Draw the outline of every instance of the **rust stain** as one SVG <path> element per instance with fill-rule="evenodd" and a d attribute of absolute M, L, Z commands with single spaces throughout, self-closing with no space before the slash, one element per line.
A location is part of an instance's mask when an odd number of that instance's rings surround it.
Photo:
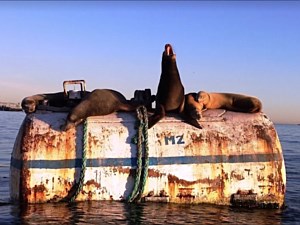
<path fill-rule="evenodd" d="M 264 176 L 262 176 L 258 174 L 257 177 L 257 179 L 260 183 L 260 181 L 264 181 L 265 180 Z"/>
<path fill-rule="evenodd" d="M 65 152 L 69 152 L 70 150 L 74 148 L 75 142 L 75 128 L 73 128 L 71 129 L 66 132 L 65 143 Z"/>
<path fill-rule="evenodd" d="M 272 140 L 275 139 L 271 137 L 267 132 L 267 131 L 264 126 L 260 125 L 253 125 L 254 132 L 256 133 L 257 137 L 267 142 L 268 148 L 266 150 L 270 149 L 271 151 L 272 147 Z M 269 129 L 268 130 L 269 132 Z"/>
<path fill-rule="evenodd" d="M 222 198 L 223 200 L 224 194 L 225 184 L 225 180 L 228 180 L 228 173 L 225 173 L 224 169 L 223 171 L 223 165 L 221 165 L 222 167 L 221 174 L 221 178 L 219 182 L 220 182 L 219 189 L 218 188 L 219 192 L 218 193 L 220 201 Z"/>
<path fill-rule="evenodd" d="M 92 191 L 89 191 L 88 194 L 88 200 L 92 200 L 93 195 Z"/>
<path fill-rule="evenodd" d="M 176 197 L 183 198 L 195 198 L 195 197 L 192 193 L 194 189 L 195 188 L 179 188 L 179 192 Z"/>
<path fill-rule="evenodd" d="M 192 199 L 195 197 L 192 193 L 191 191 L 195 189 L 195 190 L 200 191 L 202 188 L 202 194 L 204 190 L 205 189 L 208 195 L 212 192 L 216 192 L 220 201 L 223 199 L 224 195 L 225 184 L 225 180 L 228 180 L 229 178 L 228 174 L 222 169 L 220 174 L 215 178 L 211 179 L 211 178 L 198 179 L 194 181 L 189 181 L 182 179 L 181 179 L 176 176 L 169 174 L 168 177 L 168 185 L 171 196 L 183 197 L 187 197 Z"/>
<path fill-rule="evenodd" d="M 164 190 L 161 190 L 159 194 L 160 197 L 169 197 L 168 193 Z"/>
<path fill-rule="evenodd" d="M 33 191 L 36 193 L 41 193 L 48 190 L 47 189 L 44 185 L 45 184 L 39 184 L 41 185 L 36 185 L 33 187 Z"/>
<path fill-rule="evenodd" d="M 93 179 L 90 180 L 88 180 L 85 185 L 89 186 L 93 186 L 92 185 L 96 187 L 98 189 L 102 186 Z"/>
<path fill-rule="evenodd" d="M 254 194 L 253 191 L 254 190 L 243 190 L 239 189 L 236 193 L 236 194 L 243 195 Z"/>
<path fill-rule="evenodd" d="M 268 178 L 270 183 L 274 184 L 275 180 L 274 174 L 272 174 L 274 173 L 270 174 L 266 177 Z"/>
<path fill-rule="evenodd" d="M 147 197 L 151 197 L 154 196 L 154 191 L 150 191 L 147 195 Z"/>
<path fill-rule="evenodd" d="M 154 191 L 149 191 L 147 195 L 145 196 L 150 197 L 169 197 L 169 194 L 163 189 L 161 190 L 160 190 L 158 195 L 155 195 Z"/>
<path fill-rule="evenodd" d="M 170 174 L 169 173 L 168 178 L 169 183 L 182 184 L 184 186 L 186 186 L 193 185 L 197 183 L 197 181 L 187 181 L 183 179 L 181 179 L 176 176 Z"/>
<path fill-rule="evenodd" d="M 190 137 L 191 142 L 183 148 L 187 151 L 192 151 L 192 153 L 196 155 L 200 155 L 203 154 L 200 149 L 203 149 L 203 146 L 209 146 L 207 147 L 206 147 L 212 155 L 220 155 L 224 154 L 224 151 L 228 149 L 228 147 L 232 141 L 229 137 L 224 134 L 221 133 L 216 131 L 207 131 L 204 133 L 200 133 L 198 134 L 194 132 L 188 134 Z"/>
<path fill-rule="evenodd" d="M 179 184 L 185 187 L 186 187 L 197 184 L 201 183 L 202 184 L 208 184 L 210 187 L 215 188 L 222 187 L 223 185 L 222 179 L 220 175 L 217 178 L 213 179 L 208 178 L 195 180 L 196 181 L 189 181 L 182 179 L 181 179 L 176 176 L 169 174 L 168 177 L 169 184 Z"/>
<path fill-rule="evenodd" d="M 148 169 L 148 175 L 149 177 L 158 178 L 162 178 L 160 177 L 167 175 L 165 173 L 161 173 L 157 170 L 152 169 Z"/>
<path fill-rule="evenodd" d="M 89 140 L 89 144 L 92 148 L 92 146 L 97 146 L 99 142 L 99 141 L 96 136 L 92 135 L 90 131 L 88 134 Z"/>
<path fill-rule="evenodd" d="M 129 176 L 133 176 L 134 177 L 136 173 L 136 169 L 131 169 L 133 168 L 118 166 L 120 167 L 113 167 L 112 170 L 113 173 L 125 174 L 129 174 Z"/>
<path fill-rule="evenodd" d="M 278 182 L 277 187 L 277 192 L 282 193 L 280 194 L 284 195 L 286 190 L 285 188 L 285 185 L 283 179 L 282 174 L 281 170 L 282 171 L 283 162 L 282 160 L 278 162 L 277 176 L 276 177 Z"/>
<path fill-rule="evenodd" d="M 230 175 L 231 180 L 232 179 L 235 179 L 241 181 L 239 180 L 244 180 L 245 179 L 243 175 L 242 174 L 238 174 L 236 171 L 232 171 Z"/>
<path fill-rule="evenodd" d="M 57 152 L 63 149 L 67 153 L 70 153 L 73 148 L 74 148 L 75 144 L 74 139 L 75 141 L 75 129 L 71 129 L 66 132 L 60 132 L 51 130 L 51 126 L 39 127 L 35 124 L 35 118 L 31 118 L 27 117 L 25 124 L 25 130 L 24 135 L 22 141 L 22 151 L 25 152 L 31 151 L 32 152 L 38 152 L 43 155 L 45 159 L 51 159 L 57 155 L 52 152 Z M 68 154 L 66 156 L 67 158 L 71 158 L 74 156 L 68 156 Z"/>
<path fill-rule="evenodd" d="M 31 194 L 31 189 L 28 181 L 29 181 L 31 174 L 30 176 L 30 171 L 27 169 L 22 168 L 20 179 L 20 190 L 19 188 L 20 193 L 19 194 L 21 202 L 29 202 L 29 197 Z"/>
<path fill-rule="evenodd" d="M 121 135 L 125 134 L 126 131 L 125 130 L 123 127 L 120 127 L 119 132 L 118 130 L 119 136 L 123 136 Z"/>
<path fill-rule="evenodd" d="M 124 167 L 120 166 L 118 167 L 113 167 L 113 173 L 117 173 L 118 171 L 118 173 L 127 174 L 131 174 L 132 172 L 130 171 L 135 169 L 131 169 L 128 167 Z"/>
<path fill-rule="evenodd" d="M 207 131 L 205 134 L 201 133 L 197 135 L 195 132 L 192 132 L 191 137 L 192 142 L 195 143 L 209 142 L 210 143 L 215 142 L 217 141 L 221 143 L 222 142 L 226 142 L 230 141 L 230 139 L 229 137 L 224 135 L 219 135 L 221 134 L 220 132 L 212 131 Z"/>
<path fill-rule="evenodd" d="M 41 184 L 39 185 L 35 185 L 32 189 L 34 197 L 34 202 L 45 202 L 46 198 L 46 193 L 44 192 L 47 192 L 47 188 L 43 185 L 45 184 Z"/>
<path fill-rule="evenodd" d="M 24 153 L 29 151 L 30 149 L 31 151 L 31 143 L 34 141 L 29 137 L 31 136 L 30 133 L 32 132 L 30 132 L 33 126 L 33 122 L 27 115 L 24 122 L 24 131 L 23 136 L 21 142 L 22 150 L 21 148 L 21 153 Z"/>

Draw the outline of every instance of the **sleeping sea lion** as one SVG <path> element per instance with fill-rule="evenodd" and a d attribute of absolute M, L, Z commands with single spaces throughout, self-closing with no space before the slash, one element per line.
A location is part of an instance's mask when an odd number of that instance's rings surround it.
<path fill-rule="evenodd" d="M 79 104 L 73 108 L 69 114 L 68 114 L 66 123 L 62 126 L 62 130 L 67 130 L 81 123 L 85 119 L 90 116 L 94 116 L 107 115 L 117 111 L 131 111 L 136 110 L 137 106 L 132 104 L 120 93 L 114 90 L 106 89 L 96 89 L 85 96 Z"/>
<path fill-rule="evenodd" d="M 258 98 L 240 94 L 226 93 L 209 93 L 201 91 L 197 93 L 190 93 L 185 96 L 186 100 L 185 107 L 185 112 L 191 117 L 197 120 L 201 119 L 201 112 L 207 109 L 223 109 L 231 111 L 249 113 L 254 113 L 262 111 L 262 103 Z"/>
<path fill-rule="evenodd" d="M 150 116 L 148 125 L 149 129 L 152 127 L 160 120 L 164 117 L 166 112 L 175 112 L 179 113 L 183 112 L 184 106 L 184 88 L 181 81 L 176 62 L 176 56 L 173 51 L 171 44 L 166 44 L 165 49 L 162 55 L 161 70 L 161 74 L 157 92 L 156 97 L 156 105 L 154 115 Z"/>
<path fill-rule="evenodd" d="M 28 115 L 28 113 L 32 113 L 36 111 L 38 105 L 46 105 L 56 107 L 73 107 L 79 103 L 80 99 L 73 100 L 71 101 L 67 98 L 66 97 L 64 92 L 59 92 L 55 93 L 38 94 L 30 96 L 24 98 L 21 103 L 22 108 Z M 84 91 L 83 96 L 89 92 Z"/>
<path fill-rule="evenodd" d="M 223 109 L 231 111 L 249 113 L 253 113 L 260 112 L 262 108 L 262 104 L 260 100 L 258 98 L 250 96 L 240 94 L 228 93 L 209 93 L 202 91 L 201 90 L 198 94 L 198 102 L 203 105 L 204 109 Z"/>

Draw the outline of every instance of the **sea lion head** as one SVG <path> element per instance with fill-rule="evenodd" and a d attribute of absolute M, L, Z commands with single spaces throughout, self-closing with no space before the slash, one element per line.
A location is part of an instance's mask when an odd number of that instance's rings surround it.
<path fill-rule="evenodd" d="M 190 93 L 185 95 L 185 111 L 186 115 L 187 115 L 191 118 L 197 120 L 201 119 L 201 113 L 203 109 L 203 104 L 198 102 L 198 95 L 195 93 Z"/>
<path fill-rule="evenodd" d="M 168 60 L 176 60 L 176 54 L 175 54 L 171 45 L 172 44 L 166 44 L 165 47 L 165 51 L 163 53 L 163 59 Z"/>
<path fill-rule="evenodd" d="M 204 106 L 208 104 L 210 100 L 210 96 L 207 92 L 201 91 L 199 91 L 197 95 L 197 100 L 198 102 L 203 104 Z"/>
<path fill-rule="evenodd" d="M 32 113 L 36 111 L 36 102 L 33 98 L 29 97 L 27 97 L 23 99 L 21 104 L 22 108 L 25 112 L 26 113 Z"/>

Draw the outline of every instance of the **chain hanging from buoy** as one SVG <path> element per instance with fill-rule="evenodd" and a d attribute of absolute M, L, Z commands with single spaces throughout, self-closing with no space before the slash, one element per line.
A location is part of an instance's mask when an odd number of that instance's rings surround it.
<path fill-rule="evenodd" d="M 132 192 L 128 197 L 127 200 L 129 202 L 137 201 L 141 199 L 147 179 L 148 175 L 149 158 L 148 137 L 148 121 L 147 110 L 145 106 L 141 106 L 136 109 L 137 115 L 138 120 L 139 118 L 139 125 L 137 135 L 138 136 L 133 138 L 133 142 L 138 145 L 137 146 L 137 161 L 136 174 L 135 178 L 134 185 Z M 143 148 L 144 150 L 144 166 L 142 165 L 143 163 Z M 143 171 L 143 176 L 142 174 Z"/>

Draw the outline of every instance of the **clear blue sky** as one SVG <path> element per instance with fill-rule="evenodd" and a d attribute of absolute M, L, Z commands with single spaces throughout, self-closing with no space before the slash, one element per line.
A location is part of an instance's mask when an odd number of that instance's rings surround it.
<path fill-rule="evenodd" d="M 177 57 L 177 62 L 186 93 L 202 90 L 210 92 L 229 92 L 246 94 L 259 97 L 263 103 L 263 110 L 274 122 L 287 123 L 300 123 L 300 2 L 270 1 L 259 2 L 245 1 L 226 2 L 222 1 L 210 2 L 193 1 L 159 2 L 104 2 L 100 1 L 84 2 L 73 1 L 61 2 L 38 1 L 28 2 L 0 2 L 0 101 L 20 102 L 24 97 L 35 94 L 62 91 L 62 81 L 73 79 L 86 79 L 87 89 L 108 88 L 118 90 L 128 98 L 133 96 L 134 90 L 150 88 L 155 94 L 160 77 L 161 55 L 166 43 L 173 44 Z"/>

